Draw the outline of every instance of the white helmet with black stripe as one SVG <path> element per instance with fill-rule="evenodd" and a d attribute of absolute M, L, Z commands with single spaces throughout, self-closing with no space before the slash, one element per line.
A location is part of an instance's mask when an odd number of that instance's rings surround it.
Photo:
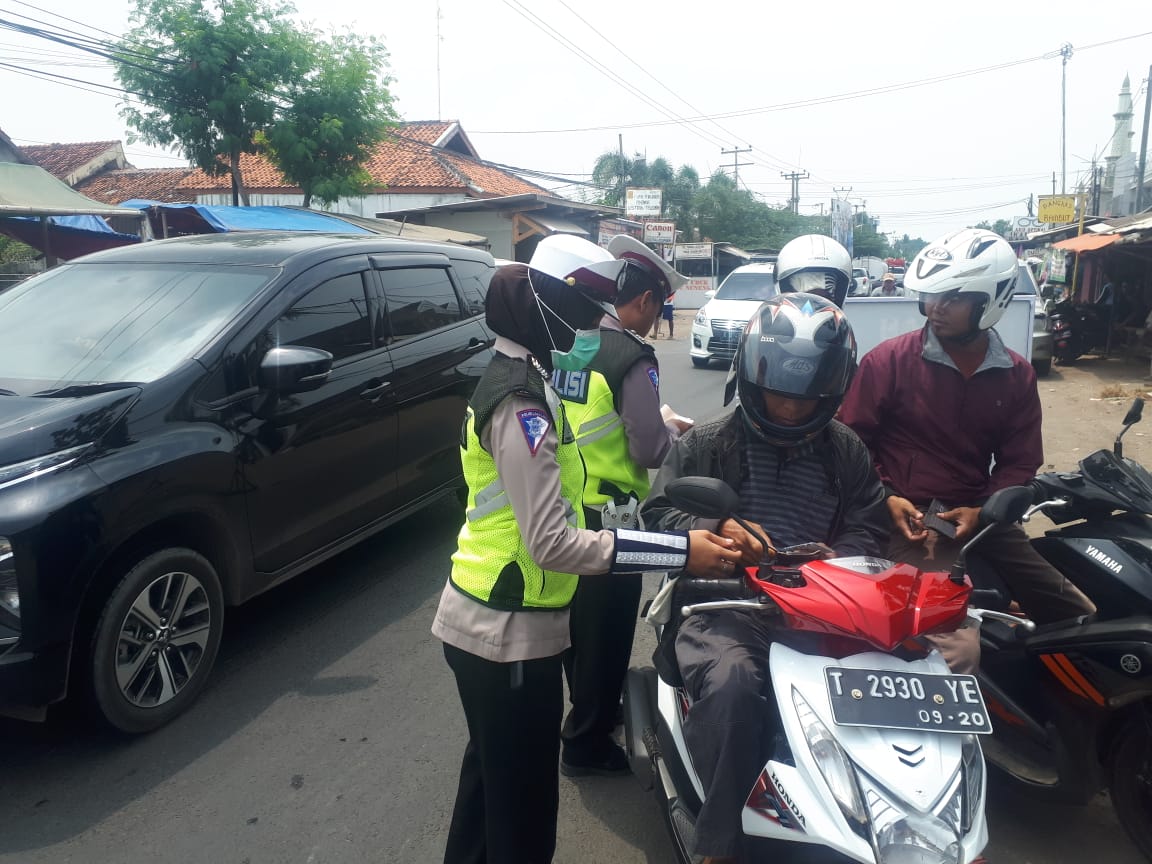
<path fill-rule="evenodd" d="M 905 290 L 917 292 L 920 299 L 920 310 L 923 315 L 925 298 L 930 295 L 969 294 L 979 295 L 979 301 L 973 309 L 972 332 L 988 330 L 1000 320 L 1015 291 L 1018 269 L 1017 256 L 1009 243 L 998 234 L 984 229 L 968 228 L 945 236 L 928 245 L 918 253 L 905 276 Z"/>

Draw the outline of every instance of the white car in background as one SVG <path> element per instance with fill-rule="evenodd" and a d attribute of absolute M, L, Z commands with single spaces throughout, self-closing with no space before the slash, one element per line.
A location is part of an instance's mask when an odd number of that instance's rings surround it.
<path fill-rule="evenodd" d="M 853 268 L 849 296 L 869 296 L 872 286 L 871 280 L 867 271 L 861 268 Z"/>
<path fill-rule="evenodd" d="M 690 343 L 690 354 L 693 366 L 704 369 L 713 359 L 730 363 L 745 325 L 763 302 L 778 294 L 774 275 L 775 263 L 759 263 L 738 267 L 727 276 L 715 293 L 698 312 L 693 322 Z"/>

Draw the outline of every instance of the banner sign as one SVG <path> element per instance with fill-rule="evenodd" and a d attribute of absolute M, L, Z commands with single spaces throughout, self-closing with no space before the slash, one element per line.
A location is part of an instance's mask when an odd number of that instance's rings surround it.
<path fill-rule="evenodd" d="M 662 211 L 662 189 L 658 187 L 625 187 L 625 215 L 629 217 L 660 216 Z"/>
<path fill-rule="evenodd" d="M 660 244 L 673 243 L 675 240 L 675 222 L 653 222 L 649 221 L 644 223 L 643 234 L 643 242 L 650 244 Z"/>
<path fill-rule="evenodd" d="M 1072 195 L 1065 195 L 1061 196 L 1038 196 L 1038 220 L 1043 223 L 1052 224 L 1064 224 L 1073 222 L 1076 218 L 1076 197 Z"/>
<path fill-rule="evenodd" d="M 675 258 L 678 260 L 691 259 L 711 259 L 713 255 L 712 243 L 690 243 L 688 244 L 676 244 L 675 249 Z"/>

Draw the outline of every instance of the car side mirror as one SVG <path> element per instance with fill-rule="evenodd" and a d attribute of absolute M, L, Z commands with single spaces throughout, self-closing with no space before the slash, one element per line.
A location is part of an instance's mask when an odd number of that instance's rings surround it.
<path fill-rule="evenodd" d="M 705 291 L 705 298 L 708 300 L 713 299 L 716 293 L 714 289 L 709 290 Z"/>
<path fill-rule="evenodd" d="M 981 508 L 980 515 L 980 523 L 986 525 L 995 525 L 1012 524 L 1021 520 L 1033 501 L 1034 494 L 1032 488 L 1025 486 L 1014 486 L 1004 488 L 994 493 Z"/>
<path fill-rule="evenodd" d="M 333 355 L 323 350 L 300 346 L 281 346 L 268 350 L 261 362 L 259 372 L 260 388 L 280 395 L 306 392 L 317 389 L 327 381 L 332 367 Z"/>
<path fill-rule="evenodd" d="M 721 520 L 729 517 L 737 510 L 739 503 L 738 495 L 733 489 L 721 480 L 715 478 L 695 476 L 676 478 L 667 484 L 664 491 L 669 500 L 677 509 L 700 518 Z"/>

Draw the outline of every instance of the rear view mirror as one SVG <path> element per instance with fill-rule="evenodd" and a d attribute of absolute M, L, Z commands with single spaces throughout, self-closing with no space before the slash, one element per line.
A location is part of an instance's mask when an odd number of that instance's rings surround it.
<path fill-rule="evenodd" d="M 670 501 L 676 508 L 699 518 L 722 520 L 734 514 L 738 506 L 739 500 L 736 492 L 720 479 L 690 476 L 675 479 L 666 485 L 665 493 Z"/>
<path fill-rule="evenodd" d="M 298 346 L 281 346 L 269 350 L 262 359 L 259 372 L 261 389 L 279 394 L 301 393 L 317 389 L 326 382 L 332 367 L 333 357 L 329 352 L 313 348 Z"/>
<path fill-rule="evenodd" d="M 1144 404 L 1144 399 L 1137 397 L 1128 411 L 1123 420 L 1123 426 L 1127 427 L 1141 421 Z"/>
<path fill-rule="evenodd" d="M 1033 492 L 1030 487 L 1022 486 L 1005 487 L 994 493 L 982 507 L 980 513 L 980 522 L 985 525 L 1002 524 L 1012 524 L 1020 521 L 1033 501 Z"/>

